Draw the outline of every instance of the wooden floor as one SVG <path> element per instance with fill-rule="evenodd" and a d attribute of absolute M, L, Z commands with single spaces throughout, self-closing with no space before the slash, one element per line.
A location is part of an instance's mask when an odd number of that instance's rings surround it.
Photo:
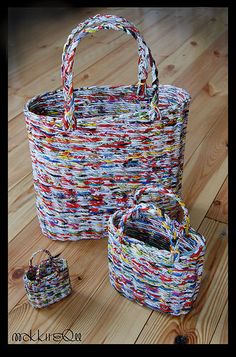
<path fill-rule="evenodd" d="M 59 333 L 68 328 L 81 335 L 81 340 L 74 343 L 97 344 L 173 344 L 177 335 L 187 335 L 189 344 L 228 344 L 227 320 L 228 316 L 227 243 L 227 191 L 228 187 L 227 146 L 227 32 L 227 8 L 117 8 L 85 8 L 63 9 L 12 8 L 9 12 L 9 200 L 9 343 L 20 343 L 12 341 L 12 334 L 36 332 L 47 334 Z M 107 255 L 107 240 L 70 242 L 57 242 L 49 240 L 41 233 L 36 214 L 30 155 L 23 115 L 23 106 L 29 97 L 61 87 L 60 68 L 62 48 L 70 32 L 79 22 L 97 13 L 110 13 L 126 17 L 137 25 L 150 47 L 158 65 L 160 82 L 164 84 L 173 84 L 187 89 L 192 96 L 187 134 L 183 184 L 183 196 L 190 211 L 192 226 L 207 237 L 207 254 L 202 285 L 194 310 L 184 317 L 172 317 L 142 307 L 122 297 L 110 285 L 108 278 Z M 137 68 L 136 41 L 119 31 L 102 31 L 85 39 L 79 45 L 74 68 L 75 86 L 109 84 L 131 84 L 136 82 Z M 72 295 L 65 300 L 39 311 L 32 308 L 28 303 L 23 286 L 22 277 L 31 253 L 43 247 L 56 254 L 62 251 L 62 256 L 68 260 L 73 290 Z M 29 343 L 53 343 L 49 340 Z M 73 343 L 59 339 L 59 343 Z"/>

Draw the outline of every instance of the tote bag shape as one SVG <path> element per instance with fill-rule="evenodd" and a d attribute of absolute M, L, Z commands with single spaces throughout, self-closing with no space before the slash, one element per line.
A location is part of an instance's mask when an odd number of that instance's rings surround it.
<path fill-rule="evenodd" d="M 63 299 L 70 294 L 72 290 L 70 281 L 68 265 L 66 259 L 53 257 L 49 251 L 45 249 L 41 249 L 33 254 L 30 260 L 29 264 L 29 268 L 27 272 L 23 275 L 24 284 L 27 296 L 30 303 L 34 308 L 42 308 L 52 304 L 59 301 Z M 40 252 L 44 252 L 49 255 L 48 259 L 41 261 L 41 263 L 33 266 L 32 259 Z"/>
<path fill-rule="evenodd" d="M 152 201 L 137 204 L 127 211 L 117 211 L 109 219 L 108 257 L 109 261 L 109 273 L 111 285 L 125 297 L 151 309 L 175 315 L 187 314 L 191 309 L 198 294 L 203 271 L 203 266 L 205 251 L 205 238 L 191 227 L 188 212 L 180 197 L 162 186 L 146 186 L 136 192 L 135 200 L 148 193 L 152 196 Z M 168 198 L 180 213 L 174 219 L 169 217 L 162 206 L 163 198 Z"/>
<path fill-rule="evenodd" d="M 149 48 L 135 26 L 124 18 L 108 15 L 97 15 L 79 24 L 71 33 L 64 47 L 61 72 L 63 89 L 47 92 L 29 100 L 24 110 L 32 162 L 37 212 L 42 232 L 51 239 L 65 240 L 98 239 L 107 236 L 107 219 L 117 209 L 129 207 L 132 203 L 132 197 L 134 190 L 143 185 L 159 182 L 179 193 L 181 189 L 184 147 L 190 96 L 184 89 L 169 85 L 159 85 L 157 68 Z M 72 81 L 72 70 L 76 48 L 83 37 L 102 29 L 123 30 L 138 42 L 138 84 L 127 86 L 93 86 L 74 89 Z M 147 85 L 148 70 L 151 66 L 152 86 Z"/>

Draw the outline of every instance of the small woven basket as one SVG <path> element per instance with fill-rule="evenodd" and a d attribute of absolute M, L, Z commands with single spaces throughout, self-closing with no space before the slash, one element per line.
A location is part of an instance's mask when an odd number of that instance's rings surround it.
<path fill-rule="evenodd" d="M 30 260 L 29 264 L 29 268 L 27 272 L 23 275 L 24 284 L 27 296 L 30 303 L 34 308 L 42 308 L 59 301 L 69 295 L 72 291 L 71 286 L 68 267 L 67 261 L 65 259 L 53 257 L 49 251 L 45 249 L 41 249 L 33 254 Z M 44 252 L 48 254 L 49 258 L 40 262 L 40 264 L 33 266 L 32 261 L 35 255 L 40 252 Z"/>
<path fill-rule="evenodd" d="M 170 190 L 160 186 L 146 186 L 136 192 L 134 199 L 135 205 L 126 212 L 117 211 L 110 217 L 108 228 L 109 233 L 108 246 L 109 272 L 111 285 L 126 297 L 154 310 L 157 310 L 175 315 L 185 314 L 189 312 L 198 294 L 202 275 L 205 250 L 205 238 L 190 227 L 188 211 L 180 198 Z M 166 214 L 165 209 L 162 203 L 166 201 L 167 196 L 175 212 L 175 217 Z"/>

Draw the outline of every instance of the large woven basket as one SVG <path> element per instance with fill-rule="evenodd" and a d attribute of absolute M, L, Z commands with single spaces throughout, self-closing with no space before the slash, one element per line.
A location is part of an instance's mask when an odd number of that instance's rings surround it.
<path fill-rule="evenodd" d="M 141 198 L 144 202 L 135 205 L 126 212 L 118 211 L 109 218 L 109 227 L 108 252 L 110 281 L 113 287 L 126 297 L 139 303 L 149 308 L 174 315 L 186 314 L 190 311 L 198 294 L 203 270 L 203 263 L 205 251 L 205 238 L 190 227 L 188 212 L 180 198 L 171 191 L 160 186 L 156 187 L 147 186 L 136 192 L 135 203 Z M 179 213 L 176 217 L 171 219 L 165 212 L 162 203 L 167 196 L 173 205 Z"/>
<path fill-rule="evenodd" d="M 49 251 L 45 249 L 41 249 L 33 254 L 30 260 L 29 265 L 29 269 L 25 273 L 23 277 L 24 283 L 25 288 L 28 299 L 31 305 L 35 308 L 42 308 L 52 304 L 61 300 L 69 295 L 72 291 L 71 286 L 67 261 L 63 258 L 53 257 Z M 40 262 L 40 264 L 33 265 L 32 261 L 36 254 L 40 252 L 44 252 L 48 254 L 49 258 Z"/>
<path fill-rule="evenodd" d="M 63 89 L 45 93 L 32 98 L 26 105 L 24 110 L 29 140 L 32 161 L 37 211 L 42 231 L 50 238 L 62 240 L 97 239 L 105 236 L 108 217 L 117 209 L 125 208 L 131 205 L 134 190 L 144 185 L 160 183 L 180 194 L 184 148 L 190 96 L 184 89 L 169 85 L 159 85 L 157 68 L 150 50 L 135 26 L 124 18 L 108 15 L 97 15 L 79 24 L 72 32 L 65 45 L 62 58 L 62 77 Z M 122 30 L 136 39 L 138 46 L 138 84 L 127 86 L 96 86 L 73 89 L 72 78 L 72 70 L 76 48 L 83 37 L 102 29 Z M 149 65 L 152 70 L 152 87 L 146 84 Z"/>

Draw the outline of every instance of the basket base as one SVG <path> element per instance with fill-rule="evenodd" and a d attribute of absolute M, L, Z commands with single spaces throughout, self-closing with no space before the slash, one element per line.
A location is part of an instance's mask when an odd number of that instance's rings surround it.
<path fill-rule="evenodd" d="M 38 309 L 40 309 L 45 308 L 62 300 L 68 297 L 72 292 L 72 288 L 71 287 L 68 291 L 66 296 L 61 296 L 50 301 L 44 304 L 43 303 L 39 304 L 36 304 L 32 302 L 29 299 L 29 302 L 33 308 Z"/>
<path fill-rule="evenodd" d="M 168 314 L 175 316 L 185 315 L 189 313 L 192 309 L 194 301 L 193 299 L 192 304 L 190 307 L 189 307 L 183 310 L 174 310 L 169 307 L 165 309 L 160 307 L 160 303 L 159 301 L 155 302 L 150 300 L 146 298 L 138 299 L 130 295 L 126 292 L 118 288 L 115 284 L 110 274 L 110 282 L 113 288 L 124 297 L 131 301 L 135 302 L 143 307 L 148 308 L 154 311 L 157 311 L 161 313 Z"/>

